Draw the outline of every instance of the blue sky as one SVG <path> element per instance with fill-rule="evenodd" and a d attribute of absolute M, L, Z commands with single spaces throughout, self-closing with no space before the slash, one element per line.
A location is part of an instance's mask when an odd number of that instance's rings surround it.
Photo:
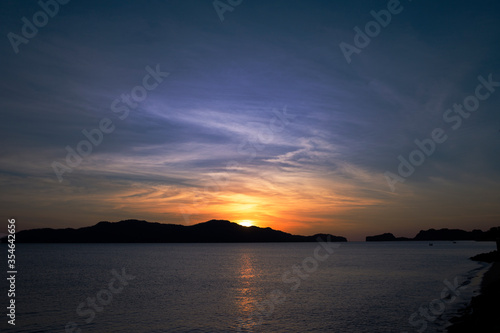
<path fill-rule="evenodd" d="M 4 218 L 17 217 L 19 229 L 39 227 L 80 227 L 101 221 L 134 218 L 170 223 L 192 224 L 214 218 L 253 220 L 255 224 L 303 234 L 329 232 L 360 240 L 369 234 L 388 232 L 407 237 L 429 227 L 486 228 L 499 225 L 500 118 L 499 114 L 500 88 L 489 96 L 455 131 L 442 119 L 445 111 L 475 92 L 480 75 L 500 82 L 498 4 L 494 1 L 400 1 L 401 13 L 392 15 L 391 21 L 348 64 L 339 46 L 341 42 L 354 44 L 354 26 L 362 28 L 373 19 L 369 12 L 387 9 L 388 1 L 243 1 L 220 19 L 211 1 L 73 1 L 59 6 L 59 10 L 16 54 L 7 36 L 11 32 L 22 36 L 23 16 L 31 20 L 41 8 L 36 1 L 3 1 L 1 7 L 1 100 L 0 209 Z M 383 174 L 388 171 L 397 173 L 399 155 L 406 157 L 416 148 L 414 140 L 428 138 L 434 128 L 442 128 L 449 137 L 393 192 Z M 75 148 L 84 137 L 82 131 L 97 128 L 102 118 L 109 118 L 116 128 L 59 182 L 51 163 L 65 163 L 66 145 Z M 142 83 L 149 66 L 170 74 L 121 120 L 111 109 L 113 101 Z"/>

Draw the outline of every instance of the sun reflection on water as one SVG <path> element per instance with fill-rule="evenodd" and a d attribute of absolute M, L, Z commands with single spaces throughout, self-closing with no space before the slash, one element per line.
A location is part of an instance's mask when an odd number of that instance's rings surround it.
<path fill-rule="evenodd" d="M 247 326 L 253 324 L 246 319 L 251 317 L 252 313 L 255 309 L 256 295 L 257 285 L 259 276 L 258 271 L 255 266 L 254 257 L 252 253 L 247 251 L 242 251 L 238 260 L 238 284 L 236 287 L 235 301 L 241 315 L 242 321 L 243 319 L 242 325 Z"/>

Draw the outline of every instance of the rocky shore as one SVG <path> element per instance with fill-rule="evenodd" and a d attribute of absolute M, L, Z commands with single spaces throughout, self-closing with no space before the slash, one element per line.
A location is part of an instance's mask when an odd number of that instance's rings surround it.
<path fill-rule="evenodd" d="M 500 332 L 500 253 L 497 251 L 479 255 L 470 259 L 482 261 L 491 262 L 492 266 L 484 276 L 481 285 L 481 294 L 473 298 L 462 316 L 452 320 L 452 325 L 448 327 L 448 333 L 475 332 Z"/>

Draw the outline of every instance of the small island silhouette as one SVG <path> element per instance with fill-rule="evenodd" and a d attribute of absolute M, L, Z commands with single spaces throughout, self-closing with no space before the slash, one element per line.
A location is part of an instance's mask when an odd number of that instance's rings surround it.
<path fill-rule="evenodd" d="M 295 235 L 269 228 L 263 228 L 255 226 L 247 227 L 225 220 L 213 220 L 189 226 L 174 224 L 165 224 L 140 220 L 125 220 L 118 222 L 110 222 L 104 221 L 90 227 L 58 229 L 47 228 L 24 230 L 16 233 L 16 243 L 23 243 L 229 243 L 252 242 L 314 242 L 320 240 L 334 242 L 346 242 L 347 238 L 328 234 L 316 234 L 312 236 Z M 3 238 L 1 242 L 5 242 L 7 238 Z"/>
<path fill-rule="evenodd" d="M 456 241 L 463 240 L 486 241 L 495 241 L 500 238 L 500 227 L 493 227 L 487 231 L 483 231 L 476 229 L 469 232 L 459 229 L 447 229 L 447 228 L 436 230 L 437 229 L 421 230 L 414 238 L 396 237 L 391 233 L 386 233 L 379 235 L 365 237 L 367 242 L 382 241 Z"/>

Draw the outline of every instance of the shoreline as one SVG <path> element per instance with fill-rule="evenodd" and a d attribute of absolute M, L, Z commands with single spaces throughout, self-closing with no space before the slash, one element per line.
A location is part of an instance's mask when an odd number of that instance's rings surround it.
<path fill-rule="evenodd" d="M 500 332 L 500 319 L 499 315 L 500 311 L 500 261 L 497 260 L 492 263 L 492 265 L 484 275 L 481 284 L 480 295 L 473 297 L 470 303 L 464 311 L 462 315 L 451 320 L 451 325 L 447 327 L 447 333 L 478 332 Z"/>

